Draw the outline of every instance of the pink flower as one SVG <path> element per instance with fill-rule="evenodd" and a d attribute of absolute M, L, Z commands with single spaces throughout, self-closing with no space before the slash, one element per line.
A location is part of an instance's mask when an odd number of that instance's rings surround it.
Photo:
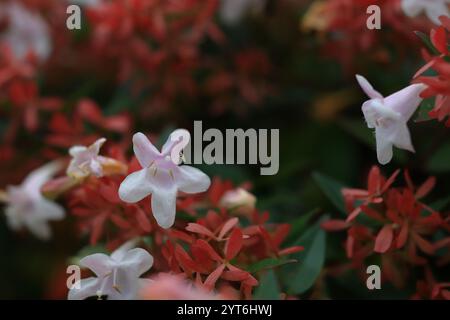
<path fill-rule="evenodd" d="M 135 154 L 142 168 L 144 168 L 127 176 L 120 186 L 119 191 L 119 197 L 124 201 L 130 203 L 135 203 L 152 194 L 152 200 L 151 204 L 153 214 L 158 224 L 164 228 L 170 228 L 173 224 L 175 219 L 177 190 L 187 193 L 197 193 L 206 191 L 210 185 L 210 181 L 209 177 L 199 170 L 189 166 L 184 165 L 180 166 L 174 162 L 171 156 L 173 150 L 182 141 L 179 139 L 174 139 L 181 133 L 189 135 L 186 130 L 178 129 L 173 132 L 162 148 L 162 152 L 159 152 L 143 133 L 136 133 L 133 137 L 133 146 Z"/>
<path fill-rule="evenodd" d="M 136 299 L 139 291 L 151 282 L 149 279 L 143 279 L 139 277 L 153 266 L 153 258 L 146 250 L 139 248 L 134 248 L 134 241 L 129 241 L 117 249 L 109 256 L 102 253 L 97 253 L 87 256 L 80 260 L 80 265 L 93 271 L 97 277 L 89 277 L 78 282 L 73 285 L 68 294 L 68 300 L 82 300 L 96 295 L 100 300 L 102 296 L 107 296 L 108 300 L 127 300 Z"/>
<path fill-rule="evenodd" d="M 407 122 L 412 116 L 423 99 L 418 95 L 427 87 L 422 84 L 413 84 L 385 98 L 380 93 L 376 91 L 366 79 L 360 75 L 356 75 L 357 80 L 363 90 L 371 99 L 367 101 L 362 105 L 362 110 L 366 121 L 369 128 L 375 129 L 377 156 L 379 162 L 384 165 L 391 161 L 393 154 L 393 146 L 413 152 L 414 148 L 412 144 L 409 130 L 407 126 Z"/>
<path fill-rule="evenodd" d="M 64 218 L 64 209 L 58 204 L 45 198 L 41 193 L 41 188 L 61 167 L 60 163 L 56 162 L 52 162 L 33 171 L 27 176 L 21 185 L 17 186 L 8 186 L 6 192 L 2 197 L 2 200 L 7 203 L 5 213 L 7 217 L 9 227 L 14 230 L 18 230 L 25 226 L 36 236 L 41 239 L 46 240 L 51 237 L 51 230 L 47 221 L 56 220 L 60 220 Z"/>

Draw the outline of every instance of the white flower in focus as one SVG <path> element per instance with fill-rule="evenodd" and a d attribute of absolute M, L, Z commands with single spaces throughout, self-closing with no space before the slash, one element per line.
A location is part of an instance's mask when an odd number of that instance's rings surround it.
<path fill-rule="evenodd" d="M 8 204 L 5 211 L 9 227 L 14 230 L 18 230 L 25 226 L 28 229 L 37 237 L 43 240 L 48 240 L 51 236 L 51 230 L 48 222 L 54 220 L 60 220 L 64 218 L 64 209 L 58 204 L 45 198 L 41 193 L 41 188 L 57 171 L 61 169 L 61 164 L 56 162 L 52 162 L 33 171 L 27 176 L 21 185 L 17 186 L 8 186 L 6 191 L 1 199 Z"/>
<path fill-rule="evenodd" d="M 155 147 L 147 138 L 143 133 L 136 133 L 133 137 L 133 146 L 134 152 L 140 164 L 143 169 L 132 173 L 122 182 L 119 188 L 119 197 L 124 201 L 130 203 L 135 203 L 152 194 L 151 204 L 153 214 L 158 224 L 164 228 L 169 228 L 174 224 L 176 209 L 176 199 L 178 190 L 187 193 L 197 193 L 206 191 L 210 185 L 210 180 L 208 176 L 201 171 L 193 167 L 184 165 L 180 166 L 173 161 L 171 155 L 173 149 L 182 141 L 173 138 L 178 136 L 182 132 L 187 135 L 190 136 L 186 130 L 178 129 L 172 133 L 160 152 Z"/>
<path fill-rule="evenodd" d="M 10 46 L 15 55 L 20 59 L 23 58 L 31 51 L 35 53 L 39 60 L 44 61 L 48 58 L 52 50 L 52 46 L 49 28 L 45 20 L 37 13 L 32 12 L 16 1 L 0 4 L 0 20 L 4 20 L 7 21 L 7 27 L 5 31 L 0 34 L 0 43 L 5 43 Z"/>
<path fill-rule="evenodd" d="M 375 129 L 377 156 L 379 162 L 384 165 L 391 161 L 393 154 L 393 146 L 413 152 L 414 148 L 412 144 L 409 130 L 407 126 L 408 121 L 414 113 L 423 99 L 418 95 L 427 87 L 422 84 L 413 84 L 385 98 L 371 86 L 369 82 L 362 76 L 356 75 L 357 80 L 362 89 L 371 99 L 365 102 L 362 106 L 362 110 L 366 121 L 369 128 Z"/>
<path fill-rule="evenodd" d="M 435 25 L 440 25 L 439 17 L 443 15 L 450 16 L 448 5 L 450 2 L 450 0 L 402 0 L 401 5 L 403 11 L 407 16 L 411 17 L 415 17 L 419 15 L 424 11 L 426 15 Z"/>
<path fill-rule="evenodd" d="M 80 265 L 89 269 L 95 273 L 96 277 L 91 277 L 84 279 L 77 283 L 69 290 L 68 297 L 69 300 L 81 300 L 95 296 L 99 299 L 104 296 L 109 300 L 128 300 L 137 299 L 139 293 L 142 288 L 148 286 L 151 280 L 139 277 L 153 266 L 153 257 L 145 250 L 141 248 L 134 248 L 134 241 L 129 241 L 117 249 L 109 256 L 102 253 L 98 253 L 87 256 L 80 260 Z"/>

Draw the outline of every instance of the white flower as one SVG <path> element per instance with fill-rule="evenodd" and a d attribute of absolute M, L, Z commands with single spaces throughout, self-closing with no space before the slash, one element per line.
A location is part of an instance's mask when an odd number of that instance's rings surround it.
<path fill-rule="evenodd" d="M 375 129 L 378 162 L 385 165 L 391 161 L 393 154 L 393 146 L 413 152 L 414 151 L 407 123 L 423 99 L 418 95 L 427 87 L 422 84 L 413 84 L 385 98 L 371 86 L 369 82 L 362 76 L 356 75 L 357 80 L 362 89 L 371 99 L 365 102 L 362 106 L 362 110 L 366 121 L 369 128 Z"/>
<path fill-rule="evenodd" d="M 250 12 L 254 13 L 262 11 L 266 3 L 266 0 L 222 0 L 220 9 L 219 13 L 222 20 L 229 25 L 233 25 L 239 23 L 244 17 L 244 16 Z"/>
<path fill-rule="evenodd" d="M 48 221 L 53 220 L 60 220 L 64 218 L 64 209 L 59 205 L 45 198 L 41 193 L 41 188 L 57 171 L 61 169 L 61 164 L 56 162 L 52 162 L 31 172 L 25 179 L 21 185 L 17 186 L 8 186 L 6 192 L 3 197 L 7 205 L 5 211 L 8 221 L 9 227 L 14 230 L 18 230 L 25 226 L 28 229 L 36 236 L 44 240 L 51 238 L 51 230 Z"/>
<path fill-rule="evenodd" d="M 0 20 L 6 19 L 8 25 L 7 30 L 0 34 L 0 41 L 9 45 L 16 56 L 20 59 L 26 56 L 30 50 L 34 52 L 41 61 L 46 60 L 50 55 L 52 48 L 50 33 L 47 23 L 39 14 L 32 12 L 16 1 L 15 1 L 0 5 Z"/>
<path fill-rule="evenodd" d="M 99 177 L 103 176 L 102 163 L 106 161 L 107 158 L 99 156 L 99 152 L 102 145 L 106 142 L 106 138 L 101 138 L 96 141 L 88 147 L 82 146 L 74 146 L 70 148 L 69 153 L 73 157 L 67 169 L 67 175 L 74 178 L 78 179 L 82 179 L 92 175 Z"/>
<path fill-rule="evenodd" d="M 206 191 L 210 185 L 210 181 L 209 177 L 199 170 L 195 168 L 185 165 L 179 166 L 173 161 L 171 155 L 172 151 L 181 141 L 174 138 L 183 133 L 190 136 L 186 130 L 179 129 L 173 132 L 162 148 L 162 152 L 159 152 L 147 138 L 143 133 L 136 133 L 133 137 L 133 146 L 135 154 L 139 162 L 143 169 L 130 174 L 126 178 L 121 184 L 119 190 L 119 196 L 124 202 L 135 203 L 152 194 L 151 204 L 154 217 L 159 225 L 164 228 L 168 228 L 172 226 L 175 219 L 177 190 L 187 193 L 197 193 Z"/>
<path fill-rule="evenodd" d="M 80 265 L 89 269 L 95 273 L 96 277 L 90 277 L 82 280 L 72 286 L 69 291 L 68 296 L 68 300 L 82 300 L 87 298 L 96 296 L 100 299 L 103 296 L 107 296 L 108 300 L 127 300 L 136 299 L 138 294 L 141 289 L 149 284 L 151 280 L 140 278 L 141 275 L 150 269 L 153 263 L 153 257 L 145 250 L 141 248 L 134 248 L 134 241 L 129 241 L 117 249 L 109 256 L 102 253 L 98 253 L 87 256 L 80 260 Z"/>
<path fill-rule="evenodd" d="M 416 17 L 424 11 L 427 16 L 431 21 L 437 25 L 440 25 L 439 16 L 445 15 L 446 16 L 450 16 L 448 5 L 450 2 L 450 0 L 402 0 L 401 5 L 403 11 L 407 16 L 412 17 Z"/>

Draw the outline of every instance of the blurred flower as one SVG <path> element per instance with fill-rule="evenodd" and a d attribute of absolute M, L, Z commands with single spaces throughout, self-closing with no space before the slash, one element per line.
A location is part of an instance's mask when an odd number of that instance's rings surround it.
<path fill-rule="evenodd" d="M 124 202 L 135 203 L 152 194 L 152 198 L 151 205 L 153 214 L 159 225 L 164 228 L 169 228 L 174 224 L 176 209 L 176 198 L 178 190 L 187 193 L 197 193 L 206 191 L 210 185 L 210 181 L 209 177 L 199 170 L 195 168 L 185 165 L 179 166 L 172 161 L 171 156 L 172 150 L 182 141 L 172 138 L 183 129 L 178 129 L 172 133 L 167 141 L 162 148 L 162 152 L 159 152 L 143 133 L 136 133 L 133 137 L 133 148 L 136 156 L 140 164 L 143 169 L 130 174 L 121 184 L 119 190 L 119 196 Z"/>
<path fill-rule="evenodd" d="M 223 299 L 222 295 L 209 292 L 201 288 L 196 287 L 195 283 L 183 278 L 182 276 L 163 273 L 159 273 L 157 277 L 154 278 L 152 282 L 141 290 L 140 297 L 145 300 L 212 300 Z"/>
<path fill-rule="evenodd" d="M 225 208 L 236 214 L 242 214 L 244 215 L 252 213 L 255 207 L 256 197 L 252 194 L 242 188 L 238 188 L 233 190 L 227 191 L 222 197 L 220 201 L 220 205 Z"/>
<path fill-rule="evenodd" d="M 221 19 L 226 23 L 232 25 L 239 23 L 248 13 L 258 13 L 262 11 L 266 3 L 266 0 L 221 0 L 221 6 L 219 12 Z"/>
<path fill-rule="evenodd" d="M 64 209 L 59 205 L 43 197 L 41 193 L 41 188 L 57 171 L 61 169 L 61 164 L 57 162 L 52 162 L 33 171 L 28 175 L 20 186 L 8 186 L 6 191 L 1 200 L 6 201 L 7 205 L 5 212 L 10 228 L 14 230 L 18 230 L 23 226 L 30 230 L 36 236 L 44 240 L 51 238 L 51 231 L 47 221 L 56 220 L 60 220 L 64 218 Z"/>
<path fill-rule="evenodd" d="M 366 101 L 362 106 L 362 110 L 366 121 L 369 128 L 375 128 L 375 133 L 377 149 L 377 157 L 380 164 L 386 164 L 391 161 L 393 154 L 392 146 L 414 152 L 407 123 L 416 110 L 422 100 L 420 93 L 427 87 L 422 84 L 413 84 L 385 98 L 371 86 L 369 82 L 362 76 L 356 75 L 357 81 L 365 93 L 369 96 L 370 100 Z"/>
<path fill-rule="evenodd" d="M 39 14 L 32 12 L 23 6 L 17 1 L 12 1 L 0 5 L 0 20 L 6 19 L 7 23 L 6 31 L 0 34 L 0 41 L 8 44 L 12 49 L 17 57 L 24 58 L 28 53 L 33 52 L 42 61 L 47 59 L 51 52 L 52 47 L 49 29 L 47 24 Z"/>
<path fill-rule="evenodd" d="M 126 165 L 114 159 L 106 157 L 100 156 L 99 153 L 101 146 L 106 142 L 106 138 L 101 138 L 88 147 L 82 146 L 74 146 L 70 148 L 69 153 L 72 157 L 72 159 L 67 169 L 67 175 L 77 180 L 81 180 L 91 175 L 98 177 L 104 176 L 105 174 L 122 173 L 126 173 Z"/>
<path fill-rule="evenodd" d="M 103 296 L 107 296 L 108 300 L 127 300 L 136 299 L 141 288 L 149 284 L 151 280 L 140 278 L 140 276 L 150 269 L 153 263 L 153 258 L 146 250 L 139 248 L 134 248 L 134 241 L 129 241 L 117 249 L 109 256 L 102 253 L 98 253 L 87 256 L 80 260 L 80 265 L 89 269 L 95 273 L 96 277 L 91 277 L 82 280 L 74 285 L 69 291 L 68 296 L 68 300 L 82 300 L 90 297 L 97 296 L 100 300 Z"/>
<path fill-rule="evenodd" d="M 450 3 L 450 0 L 402 0 L 401 5 L 402 9 L 407 16 L 411 17 L 415 17 L 424 12 L 429 19 L 435 24 L 439 24 L 439 16 L 445 15 L 446 16 L 450 16 L 450 12 L 448 7 L 448 3 Z"/>

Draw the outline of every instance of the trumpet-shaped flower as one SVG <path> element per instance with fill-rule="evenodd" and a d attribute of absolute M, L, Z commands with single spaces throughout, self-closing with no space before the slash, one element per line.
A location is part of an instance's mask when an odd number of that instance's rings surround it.
<path fill-rule="evenodd" d="M 450 16 L 450 12 L 448 7 L 448 3 L 450 3 L 450 0 L 402 0 L 401 6 L 403 11 L 407 16 L 411 17 L 415 17 L 424 12 L 428 18 L 437 25 L 440 25 L 439 18 L 441 15 Z"/>
<path fill-rule="evenodd" d="M 70 148 L 69 153 L 72 157 L 72 159 L 67 169 L 67 175 L 75 179 L 83 179 L 91 175 L 98 177 L 102 177 L 107 173 L 122 173 L 125 169 L 123 164 L 116 160 L 111 158 L 100 156 L 99 153 L 101 146 L 106 142 L 106 138 L 101 138 L 88 147 L 82 146 L 74 146 Z"/>
<path fill-rule="evenodd" d="M 386 164 L 391 161 L 393 154 L 393 146 L 413 152 L 414 151 L 407 123 L 414 113 L 423 99 L 418 95 L 427 87 L 422 84 L 413 84 L 385 98 L 380 93 L 376 91 L 366 79 L 360 75 L 356 75 L 357 81 L 365 93 L 369 96 L 370 100 L 366 101 L 362 106 L 362 110 L 366 121 L 369 128 L 375 129 L 376 143 L 378 161 L 382 164 Z"/>
<path fill-rule="evenodd" d="M 41 239 L 46 240 L 51 237 L 51 230 L 48 224 L 48 220 L 60 220 L 64 218 L 64 209 L 59 205 L 45 198 L 41 193 L 41 188 L 61 167 L 60 163 L 52 162 L 31 172 L 25 179 L 21 185 L 17 186 L 8 186 L 2 200 L 8 204 L 5 210 L 9 226 L 12 230 L 17 230 L 25 227 L 31 231 L 34 235 Z"/>
<path fill-rule="evenodd" d="M 141 275 L 150 269 L 153 263 L 153 257 L 145 250 L 141 248 L 134 248 L 134 241 L 129 241 L 117 249 L 109 256 L 102 253 L 97 253 L 87 256 L 80 260 L 80 265 L 89 269 L 95 273 L 96 277 L 91 277 L 81 280 L 73 285 L 68 294 L 68 300 L 82 300 L 87 298 L 97 296 L 100 300 L 103 296 L 107 296 L 108 300 L 129 300 L 137 298 L 140 290 L 151 282 L 149 279 L 140 278 Z"/>
<path fill-rule="evenodd" d="M 152 194 L 152 198 L 151 205 L 153 214 L 158 224 L 164 228 L 169 228 L 174 224 L 176 209 L 176 198 L 178 190 L 187 193 L 197 193 L 206 191 L 210 185 L 210 181 L 209 177 L 199 170 L 190 166 L 183 165 L 179 166 L 171 155 L 175 149 L 182 142 L 182 138 L 176 138 L 181 134 L 190 135 L 187 131 L 179 128 L 172 133 L 160 152 L 159 152 L 143 133 L 136 133 L 133 137 L 133 149 L 142 169 L 127 176 L 120 186 L 119 191 L 119 197 L 124 201 L 130 203 L 135 203 Z"/>

